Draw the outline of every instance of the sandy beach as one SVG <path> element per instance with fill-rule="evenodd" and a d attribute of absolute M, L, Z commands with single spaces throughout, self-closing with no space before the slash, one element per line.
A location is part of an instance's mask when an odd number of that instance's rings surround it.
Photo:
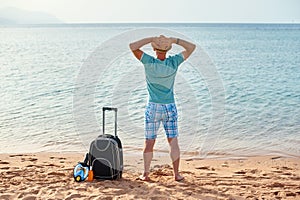
<path fill-rule="evenodd" d="M 183 159 L 181 163 L 181 174 L 185 177 L 185 181 L 177 182 L 173 180 L 172 171 L 169 158 L 164 156 L 154 156 L 151 173 L 151 182 L 144 182 L 136 179 L 140 174 L 143 167 L 142 155 L 134 156 L 128 156 L 124 155 L 124 163 L 125 167 L 122 180 L 113 181 L 96 181 L 90 182 L 86 181 L 79 183 L 75 182 L 72 175 L 74 167 L 78 161 L 83 161 L 84 154 L 64 153 L 36 153 L 34 154 L 0 154 L 0 199 L 21 199 L 25 200 L 44 199 L 138 199 L 180 199 L 184 200 L 189 199 L 300 199 L 300 158 L 266 157 L 254 157 L 243 159 Z"/>

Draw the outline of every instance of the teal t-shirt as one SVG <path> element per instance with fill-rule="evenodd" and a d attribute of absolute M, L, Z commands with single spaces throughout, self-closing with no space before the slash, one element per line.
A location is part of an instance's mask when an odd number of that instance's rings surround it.
<path fill-rule="evenodd" d="M 144 64 L 147 86 L 149 97 L 149 102 L 165 104 L 173 103 L 175 102 L 174 97 L 174 82 L 178 67 L 184 60 L 183 56 L 181 53 L 173 56 L 169 56 L 169 57 L 162 61 L 151 56 L 145 53 L 144 52 L 140 61 Z"/>

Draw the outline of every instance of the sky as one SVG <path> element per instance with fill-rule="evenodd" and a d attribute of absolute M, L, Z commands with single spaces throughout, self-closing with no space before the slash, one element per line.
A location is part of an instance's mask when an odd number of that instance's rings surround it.
<path fill-rule="evenodd" d="M 55 16 L 64 22 L 69 23 L 91 23 L 114 22 L 204 22 L 253 23 L 300 23 L 300 0 L 0 0 L 0 9 L 4 7 L 14 7 L 25 10 L 46 12 Z"/>

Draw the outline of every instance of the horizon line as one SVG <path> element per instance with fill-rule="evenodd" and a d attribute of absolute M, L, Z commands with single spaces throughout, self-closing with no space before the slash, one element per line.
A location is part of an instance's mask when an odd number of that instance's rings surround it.
<path fill-rule="evenodd" d="M 300 24 L 300 21 L 286 22 L 279 21 L 275 22 L 229 22 L 225 21 L 201 22 L 190 21 L 186 22 L 179 21 L 169 22 L 152 22 L 148 21 L 144 22 L 121 22 L 123 21 L 117 22 L 115 21 L 111 22 L 105 21 L 107 22 L 72 22 L 52 23 L 6 23 L 0 24 L 0 26 L 6 25 L 5 26 L 32 25 L 82 25 L 87 24 L 85 25 L 108 24 Z"/>

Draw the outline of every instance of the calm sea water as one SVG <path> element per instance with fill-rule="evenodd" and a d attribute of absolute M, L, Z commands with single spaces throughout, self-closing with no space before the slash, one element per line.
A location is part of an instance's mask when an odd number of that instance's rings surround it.
<path fill-rule="evenodd" d="M 6 27 L 0 27 L 0 102 L 0 153 L 10 153 L 52 151 L 63 152 L 67 151 L 86 152 L 90 141 L 102 132 L 102 106 L 116 106 L 120 109 L 118 121 L 118 132 L 127 153 L 139 152 L 143 146 L 143 114 L 147 99 L 147 94 L 142 67 L 129 51 L 112 61 L 113 69 L 106 70 L 103 77 L 97 81 L 97 86 L 93 92 L 94 97 L 93 112 L 99 122 L 100 131 L 80 132 L 74 116 L 74 100 L 75 83 L 86 60 L 102 43 L 124 32 L 145 27 L 152 27 L 168 29 L 181 33 L 199 45 L 207 54 L 216 68 L 223 86 L 225 113 L 218 118 L 224 119 L 222 129 L 210 131 L 209 127 L 213 119 L 212 114 L 213 107 L 210 90 L 203 75 L 195 73 L 194 68 L 187 62 L 180 67 L 175 86 L 179 115 L 180 136 L 179 138 L 182 151 L 189 156 L 233 157 L 238 156 L 269 155 L 300 156 L 300 24 L 131 24 L 99 24 L 87 25 L 69 25 Z M 168 152 L 168 147 L 163 130 L 160 130 L 155 148 L 161 152 Z M 112 133 L 112 113 L 107 114 L 107 131 Z M 135 83 L 131 92 L 121 92 L 130 83 Z M 126 96 L 127 101 L 119 103 L 116 99 Z M 192 97 L 193 101 L 186 97 Z"/>

